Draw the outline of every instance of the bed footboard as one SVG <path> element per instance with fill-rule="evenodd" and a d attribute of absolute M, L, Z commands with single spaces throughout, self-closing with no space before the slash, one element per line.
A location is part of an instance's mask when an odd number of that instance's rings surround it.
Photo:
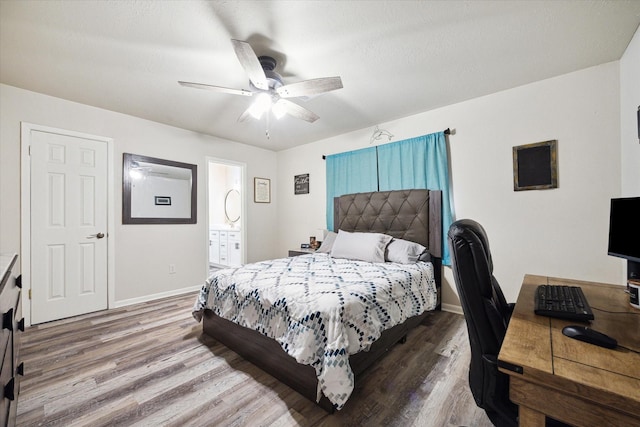
<path fill-rule="evenodd" d="M 286 353 L 276 341 L 258 332 L 238 325 L 216 315 L 211 310 L 204 310 L 203 327 L 204 333 L 220 342 L 247 360 L 317 404 L 328 412 L 333 413 L 335 409 L 332 403 L 323 395 L 320 401 L 316 403 L 317 388 L 318 384 L 315 369 L 311 366 L 298 363 L 295 359 Z M 406 336 L 410 330 L 419 325 L 429 312 L 413 317 L 403 323 L 383 332 L 380 338 L 373 343 L 369 351 L 355 354 L 349 357 L 349 361 L 357 383 L 358 376 Z"/>
<path fill-rule="evenodd" d="M 265 336 L 258 332 L 238 325 L 216 315 L 211 310 L 205 310 L 203 320 L 203 332 L 215 339 L 247 360 L 312 401 L 316 401 L 318 383 L 315 370 L 312 366 L 300 364 L 283 350 L 277 341 Z M 318 405 L 330 413 L 334 411 L 332 403 L 323 395 Z"/>

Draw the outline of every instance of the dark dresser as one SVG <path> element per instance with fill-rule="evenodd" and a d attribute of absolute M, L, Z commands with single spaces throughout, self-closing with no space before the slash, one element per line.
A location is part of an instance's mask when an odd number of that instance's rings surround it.
<path fill-rule="evenodd" d="M 21 307 L 21 278 L 16 276 L 14 271 L 17 260 L 17 254 L 5 255 L 0 255 L 0 313 L 2 317 L 2 328 L 0 334 L 0 359 L 2 363 L 0 370 L 0 425 L 7 426 L 15 425 L 17 409 L 17 398 L 19 390 L 19 379 L 23 373 L 23 364 L 19 362 L 19 352 L 20 334 L 24 329 L 24 320 Z"/>

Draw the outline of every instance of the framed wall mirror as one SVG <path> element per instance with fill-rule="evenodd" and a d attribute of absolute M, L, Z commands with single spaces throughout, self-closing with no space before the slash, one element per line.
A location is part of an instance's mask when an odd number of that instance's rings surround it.
<path fill-rule="evenodd" d="M 241 200 L 240 191 L 232 189 L 226 193 L 225 198 L 225 204 L 224 208 L 225 214 L 226 219 L 232 224 L 236 223 L 240 220 L 241 212 Z"/>
<path fill-rule="evenodd" d="M 123 224 L 195 224 L 197 220 L 197 165 L 189 164 L 127 153 L 123 153 Z"/>

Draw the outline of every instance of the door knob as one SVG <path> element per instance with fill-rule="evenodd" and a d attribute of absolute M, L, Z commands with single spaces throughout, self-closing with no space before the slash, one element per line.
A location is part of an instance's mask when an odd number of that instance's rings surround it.
<path fill-rule="evenodd" d="M 88 236 L 87 239 L 95 238 L 100 239 L 104 238 L 105 236 L 105 234 L 100 232 L 96 234 Z"/>

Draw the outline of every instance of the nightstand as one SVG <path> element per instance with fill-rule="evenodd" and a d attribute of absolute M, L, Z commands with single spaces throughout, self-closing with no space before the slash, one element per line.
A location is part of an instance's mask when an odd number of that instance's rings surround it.
<path fill-rule="evenodd" d="M 293 250 L 289 250 L 288 252 L 288 256 L 291 257 L 315 253 L 317 251 L 314 249 L 297 249 Z"/>

